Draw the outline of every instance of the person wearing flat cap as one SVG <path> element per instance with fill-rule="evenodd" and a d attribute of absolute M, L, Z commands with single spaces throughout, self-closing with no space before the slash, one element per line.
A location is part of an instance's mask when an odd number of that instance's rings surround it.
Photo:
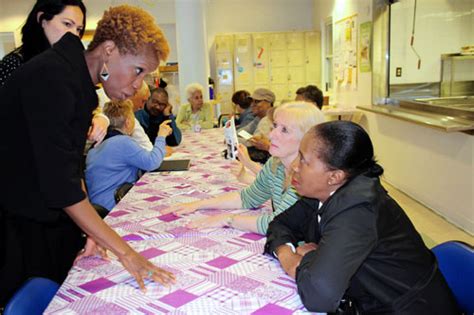
<path fill-rule="evenodd" d="M 275 94 L 271 91 L 264 88 L 260 88 L 255 90 L 251 96 L 252 101 L 251 106 L 251 110 L 255 118 L 254 120 L 239 130 L 244 130 L 253 135 L 268 135 L 271 128 L 271 122 L 267 115 L 268 110 L 273 107 L 273 104 L 275 100 Z"/>
<path fill-rule="evenodd" d="M 264 163 L 267 161 L 270 156 L 268 152 L 270 146 L 269 135 L 272 125 L 272 120 L 273 104 L 275 100 L 275 94 L 270 90 L 263 88 L 259 88 L 254 91 L 252 95 L 251 111 L 256 118 L 251 122 L 237 131 L 244 130 L 253 135 L 253 137 L 247 141 L 243 142 L 242 143 L 249 148 L 249 154 L 252 160 L 257 162 Z"/>

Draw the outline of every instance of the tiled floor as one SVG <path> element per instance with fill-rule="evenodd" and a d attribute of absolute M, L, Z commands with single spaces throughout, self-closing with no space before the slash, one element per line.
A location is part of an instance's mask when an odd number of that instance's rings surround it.
<path fill-rule="evenodd" d="M 396 200 L 405 211 L 412 221 L 418 231 L 422 236 L 426 245 L 430 248 L 440 243 L 450 240 L 460 240 L 474 246 L 474 237 L 463 230 L 458 228 L 434 212 L 398 190 L 386 182 L 383 182 L 384 187 L 388 190 L 390 195 Z"/>

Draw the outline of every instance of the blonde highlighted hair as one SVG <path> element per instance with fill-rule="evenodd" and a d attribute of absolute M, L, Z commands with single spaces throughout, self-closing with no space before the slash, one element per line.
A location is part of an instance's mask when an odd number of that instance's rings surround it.
<path fill-rule="evenodd" d="M 113 129 L 120 129 L 118 130 L 124 129 L 127 118 L 134 115 L 133 112 L 133 105 L 132 101 L 128 100 L 124 100 L 112 101 L 105 103 L 104 108 L 104 114 L 109 118 L 110 122 L 109 127 Z"/>
<path fill-rule="evenodd" d="M 294 101 L 276 107 L 273 113 L 273 118 L 280 114 L 284 113 L 287 118 L 295 125 L 300 133 L 300 141 L 306 132 L 312 127 L 325 121 L 325 117 L 321 110 L 316 107 L 313 103 L 301 101 Z"/>
<path fill-rule="evenodd" d="M 119 5 L 121 6 L 112 7 L 105 11 L 103 16 L 99 21 L 92 41 L 88 47 L 88 51 L 92 51 L 105 41 L 110 40 L 114 42 L 122 55 L 127 54 L 138 55 L 150 46 L 153 50 L 157 60 L 166 60 L 170 51 L 168 43 L 163 32 L 156 24 L 154 19 L 149 13 L 142 9 L 137 7 L 126 5 Z"/>

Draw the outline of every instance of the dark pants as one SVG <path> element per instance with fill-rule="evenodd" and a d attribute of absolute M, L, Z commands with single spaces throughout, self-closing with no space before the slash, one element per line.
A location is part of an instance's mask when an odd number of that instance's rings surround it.
<path fill-rule="evenodd" d="M 13 217 L 0 213 L 0 306 L 4 306 L 15 292 L 29 277 L 45 277 L 60 283 L 64 281 L 78 252 L 85 245 L 85 239 L 81 236 L 82 232 L 66 214 L 62 213 L 59 219 L 53 222 L 44 223 L 21 217 Z"/>

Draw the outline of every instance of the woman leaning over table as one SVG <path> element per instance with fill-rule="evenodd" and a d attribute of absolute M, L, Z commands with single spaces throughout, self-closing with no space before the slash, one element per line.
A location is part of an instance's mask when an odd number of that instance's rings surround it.
<path fill-rule="evenodd" d="M 273 128 L 270 134 L 271 145 L 270 152 L 272 156 L 263 167 L 252 184 L 239 192 L 231 192 L 211 198 L 183 204 L 176 205 L 164 210 L 165 213 L 173 212 L 177 214 L 185 214 L 200 209 L 230 209 L 253 208 L 258 207 L 271 198 L 274 212 L 269 214 L 251 215 L 222 214 L 201 219 L 190 223 L 190 227 L 202 228 L 207 227 L 216 227 L 229 225 L 235 228 L 265 234 L 269 224 L 275 216 L 287 209 L 297 201 L 298 197 L 293 187 L 289 185 L 289 179 L 291 175 L 290 165 L 297 155 L 298 146 L 305 132 L 315 125 L 324 121 L 324 116 L 320 110 L 310 103 L 302 102 L 286 103 L 275 109 Z"/>
<path fill-rule="evenodd" d="M 214 127 L 212 107 L 210 103 L 205 103 L 203 100 L 203 87 L 197 83 L 191 83 L 186 88 L 186 94 L 189 103 L 181 105 L 176 119 L 177 126 L 182 130 L 191 130 L 198 131 L 201 129 L 210 129 Z"/>
<path fill-rule="evenodd" d="M 442 275 L 438 269 L 434 255 L 429 250 L 403 210 L 387 193 L 381 184 L 379 177 L 384 171 L 375 161 L 373 147 L 369 137 L 362 127 L 349 121 L 334 121 L 315 126 L 306 134 L 301 142 L 298 157 L 292 165 L 293 173 L 292 184 L 303 198 L 292 207 L 275 218 L 268 229 L 265 253 L 277 256 L 284 270 L 296 280 L 299 294 L 308 311 L 334 312 L 339 306 L 342 310 L 351 304 L 363 314 L 459 314 L 453 297 Z M 300 240 L 306 243 L 295 249 Z M 345 303 L 339 305 L 344 298 Z"/>
<path fill-rule="evenodd" d="M 84 245 L 82 231 L 89 236 L 86 246 L 82 252 L 82 256 L 104 252 L 104 248 L 111 250 L 137 281 L 141 289 L 145 291 L 144 280 L 147 276 L 166 285 L 174 281 L 174 275 L 153 265 L 135 251 L 100 218 L 89 202 L 83 189 L 80 171 L 80 163 L 93 107 L 98 103 L 94 85 L 101 83 L 110 99 L 126 99 L 133 95 L 141 85 L 145 74 L 155 70 L 160 60 L 166 58 L 169 52 L 168 44 L 162 32 L 148 13 L 141 9 L 125 5 L 109 8 L 99 22 L 93 39 L 86 53 L 78 36 L 67 33 L 51 48 L 18 69 L 4 87 L 0 88 L 0 98 L 4 104 L 0 109 L 0 131 L 4 134 L 15 134 L 15 137 L 6 137 L 0 144 L 0 150 L 6 166 L 0 186 L 2 193 L 0 208 L 4 213 L 0 228 L 1 256 L 3 260 L 0 266 L 0 295 L 2 305 L 27 278 L 34 276 L 42 276 L 60 282 L 64 280 L 78 252 Z"/>
<path fill-rule="evenodd" d="M 38 0 L 30 12 L 22 29 L 22 45 L 5 56 L 0 62 L 0 87 L 4 85 L 10 78 L 13 73 L 23 64 L 29 61 L 34 57 L 48 49 L 54 44 L 67 32 L 71 33 L 82 38 L 86 25 L 86 8 L 81 0 Z M 101 142 L 106 133 L 109 122 L 106 116 L 101 113 L 100 108 L 96 108 L 88 134 L 88 140 L 99 143 Z"/>

